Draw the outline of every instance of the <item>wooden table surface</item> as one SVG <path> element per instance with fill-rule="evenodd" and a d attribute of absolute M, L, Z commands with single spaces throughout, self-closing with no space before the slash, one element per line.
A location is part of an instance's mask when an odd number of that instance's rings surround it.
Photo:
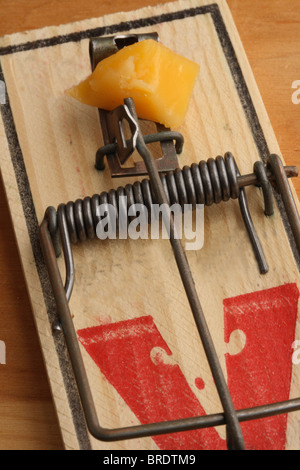
<path fill-rule="evenodd" d="M 62 442 L 48 383 L 37 334 L 35 330 L 32 313 L 19 258 L 2 181 L 0 187 L 0 287 L 0 340 L 4 341 L 6 346 L 6 364 L 0 365 L 0 449 L 38 449 L 51 450 L 63 448 Z M 300 0 L 227 0 L 238 29 L 286 163 L 300 165 L 300 106 L 292 103 L 292 83 L 300 78 Z M 0 0 L 0 35 L 51 25 L 55 25 L 116 12 L 122 10 L 132 10 L 147 5 L 154 5 L 164 1 L 150 0 L 106 1 L 100 0 L 46 0 Z M 300 180 L 293 182 L 300 198 Z"/>

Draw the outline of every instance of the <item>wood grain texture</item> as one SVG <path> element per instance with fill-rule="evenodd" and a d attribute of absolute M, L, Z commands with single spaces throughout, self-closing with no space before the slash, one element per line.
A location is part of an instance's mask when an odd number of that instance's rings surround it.
<path fill-rule="evenodd" d="M 30 306 L 21 269 L 11 224 L 2 186 L 1 187 L 1 259 L 1 310 L 0 339 L 6 342 L 8 354 L 7 366 L 0 366 L 0 382 L 3 399 L 0 406 L 2 421 L 0 440 L 0 448 L 58 448 L 62 445 L 41 356 L 40 349 L 32 319 Z M 295 2 L 283 1 L 247 1 L 228 1 L 234 17 L 265 104 L 286 162 L 292 164 L 300 163 L 299 153 L 300 143 L 297 129 L 300 108 L 291 103 L 291 83 L 300 77 L 298 49 L 300 12 Z M 125 8 L 122 2 L 98 2 L 88 3 L 79 1 L 71 5 L 72 2 L 43 2 L 35 1 L 29 2 L 0 2 L 1 12 L 0 34 L 4 34 L 55 24 L 65 23 L 126 9 L 131 10 L 145 5 L 140 1 L 127 2 Z M 299 182 L 295 184 L 299 195 Z"/>

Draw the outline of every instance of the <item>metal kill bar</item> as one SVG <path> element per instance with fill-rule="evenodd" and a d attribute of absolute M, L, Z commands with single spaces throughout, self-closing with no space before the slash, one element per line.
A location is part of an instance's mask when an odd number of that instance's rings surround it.
<path fill-rule="evenodd" d="M 86 371 L 79 346 L 65 290 L 56 258 L 56 254 L 50 233 L 49 213 L 43 220 L 40 227 L 40 240 L 57 308 L 58 315 L 65 338 L 79 393 L 88 429 L 95 438 L 104 441 L 114 441 L 146 437 L 157 435 L 187 431 L 225 425 L 226 419 L 224 413 L 220 413 L 163 422 L 153 423 L 142 425 L 112 429 L 101 427 L 98 418 Z M 241 422 L 283 414 L 300 410 L 300 398 L 251 408 L 236 410 L 237 419 Z M 61 205 L 59 212 L 61 220 L 60 230 L 63 241 L 71 252 L 70 238 L 68 234 L 64 212 Z"/>

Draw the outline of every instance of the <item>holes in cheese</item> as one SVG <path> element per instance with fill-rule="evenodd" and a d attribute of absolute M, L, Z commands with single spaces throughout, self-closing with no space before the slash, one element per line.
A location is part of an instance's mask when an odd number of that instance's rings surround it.
<path fill-rule="evenodd" d="M 168 127 L 178 127 L 183 121 L 188 108 L 190 99 L 200 67 L 192 61 L 174 52 L 165 46 L 151 39 L 148 39 L 123 48 L 111 56 L 100 61 L 91 75 L 82 82 L 67 91 L 71 96 L 83 103 L 107 110 L 111 110 L 124 103 L 124 99 L 129 97 L 133 98 L 138 116 L 140 118 L 158 122 Z"/>

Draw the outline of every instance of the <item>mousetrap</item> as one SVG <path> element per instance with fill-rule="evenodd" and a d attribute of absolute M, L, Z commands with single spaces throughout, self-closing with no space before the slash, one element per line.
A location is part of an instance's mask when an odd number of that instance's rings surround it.
<path fill-rule="evenodd" d="M 29 43 L 15 38 L 16 43 L 2 46 L 1 66 L 8 93 L 6 103 L 2 108 L 4 155 L 2 159 L 2 171 L 13 213 L 17 236 L 54 398 L 67 448 L 169 450 L 224 449 L 299 449 L 299 373 L 295 359 L 298 329 L 300 223 L 297 200 L 290 179 L 298 176 L 297 167 L 285 165 L 260 103 L 256 88 L 225 2 L 213 4 L 198 1 L 180 2 L 139 11 L 136 21 L 128 13 L 105 18 L 115 27 L 100 26 L 102 19 L 83 21 L 74 33 L 75 25 L 43 30 Z M 70 76 L 82 77 L 101 60 L 121 48 L 148 37 L 159 40 L 201 64 L 201 71 L 184 125 L 175 130 L 138 120 L 133 99 L 129 98 L 114 111 L 94 110 L 75 102 L 62 93 L 70 84 Z M 161 221 L 169 228 L 169 240 L 98 240 L 97 227 L 101 220 L 97 208 L 102 204 L 112 207 L 117 218 L 132 222 L 127 210 L 134 204 L 144 205 L 149 211 L 153 203 L 170 208 L 174 205 L 205 206 L 203 248 L 185 252 L 184 242 L 177 237 L 173 214 L 167 209 Z M 24 74 L 36 90 L 36 96 L 17 86 L 15 78 Z M 215 69 L 223 70 L 222 94 L 212 76 Z M 175 40 L 177 28 L 187 32 L 178 45 Z M 119 203 L 126 196 L 126 205 Z"/>

